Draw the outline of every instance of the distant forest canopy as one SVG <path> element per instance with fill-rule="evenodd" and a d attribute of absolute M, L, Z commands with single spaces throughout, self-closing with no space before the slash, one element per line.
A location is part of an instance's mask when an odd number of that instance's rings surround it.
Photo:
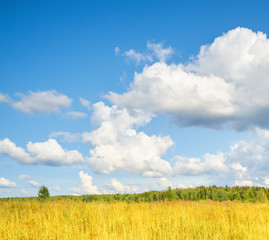
<path fill-rule="evenodd" d="M 253 186 L 254 187 L 245 186 L 241 187 L 237 186 L 233 187 L 218 187 L 214 185 L 209 187 L 201 186 L 194 188 L 178 189 L 173 189 L 169 186 L 167 190 L 161 191 L 151 191 L 142 193 L 126 194 L 109 194 L 72 196 L 73 195 L 55 196 L 51 196 L 49 200 L 63 200 L 68 199 L 78 201 L 91 202 L 95 201 L 112 202 L 144 202 L 167 201 L 175 201 L 179 200 L 192 201 L 208 200 L 219 201 L 229 201 L 252 202 L 258 202 L 267 203 L 269 199 L 269 188 Z M 23 198 L 19 197 L 17 198 L 4 198 L 0 199 L 1 200 L 18 200 L 39 199 L 36 197 L 27 197 Z"/>
<path fill-rule="evenodd" d="M 225 201 L 253 202 L 258 202 L 267 203 L 269 199 L 269 188 L 261 187 L 247 187 L 249 186 L 241 187 L 238 186 L 234 187 L 218 187 L 214 185 L 213 186 L 207 187 L 202 186 L 194 188 L 190 188 L 180 189 L 179 188 L 173 189 L 169 186 L 167 190 L 161 191 L 153 191 L 141 193 L 111 194 L 101 194 L 74 196 L 70 195 L 58 196 L 52 196 L 48 199 L 51 201 L 56 200 L 63 200 L 68 199 L 76 201 L 91 202 L 95 201 L 112 202 L 145 202 L 168 201 L 175 201 L 179 200 L 190 201 L 211 200 L 220 202 Z M 39 199 L 36 197 L 17 197 L 15 198 L 0 198 L 0 201 L 13 200 L 20 200 L 22 201 L 34 199 Z"/>

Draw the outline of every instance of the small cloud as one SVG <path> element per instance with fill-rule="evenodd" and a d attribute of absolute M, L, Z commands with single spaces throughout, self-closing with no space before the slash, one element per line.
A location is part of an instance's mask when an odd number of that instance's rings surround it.
<path fill-rule="evenodd" d="M 65 114 L 68 118 L 73 119 L 79 119 L 86 118 L 88 115 L 87 114 L 82 112 L 78 112 L 72 111 L 73 112 L 68 112 Z"/>
<path fill-rule="evenodd" d="M 23 174 L 18 177 L 20 180 L 24 180 L 32 178 L 28 175 L 25 175 Z"/>
<path fill-rule="evenodd" d="M 106 185 L 108 188 L 108 189 L 116 192 L 127 193 L 127 192 L 132 193 L 137 192 L 139 191 L 139 187 L 135 185 L 125 185 L 121 183 L 121 182 L 114 178 Z"/>
<path fill-rule="evenodd" d="M 123 83 L 125 82 L 126 76 L 126 72 L 123 72 L 120 78 L 120 82 Z"/>
<path fill-rule="evenodd" d="M 127 57 L 129 59 L 134 61 L 138 64 L 149 61 L 149 62 L 153 62 L 153 59 L 151 55 L 137 52 L 135 50 L 131 49 L 128 51 L 126 51 L 121 55 Z"/>
<path fill-rule="evenodd" d="M 132 49 L 129 50 L 124 52 L 122 55 L 123 56 L 129 59 L 134 61 L 138 64 L 140 64 L 146 62 L 152 62 L 156 61 L 165 62 L 168 58 L 172 57 L 171 56 L 174 52 L 173 48 L 170 45 L 168 48 L 164 48 L 162 43 L 155 43 L 147 42 L 147 51 L 143 53 L 138 52 Z"/>
<path fill-rule="evenodd" d="M 253 186 L 253 182 L 249 180 L 236 180 L 235 183 L 235 185 L 240 186 Z"/>
<path fill-rule="evenodd" d="M 120 54 L 121 50 L 117 45 L 114 49 L 114 51 L 116 55 Z"/>
<path fill-rule="evenodd" d="M 90 101 L 83 98 L 79 98 L 81 105 L 85 107 L 89 110 L 91 109 L 90 102 Z"/>
<path fill-rule="evenodd" d="M 67 132 L 54 132 L 50 134 L 49 137 L 52 138 L 63 137 L 63 140 L 69 142 L 75 142 L 79 141 L 80 138 L 79 134 L 74 133 L 74 134 Z"/>
<path fill-rule="evenodd" d="M 91 176 L 87 174 L 80 170 L 79 175 L 82 185 L 78 188 L 70 188 L 70 191 L 72 191 L 74 195 L 75 194 L 99 194 L 99 192 L 97 186 L 92 185 L 92 180 L 93 180 L 92 176 Z"/>
<path fill-rule="evenodd" d="M 9 96 L 7 95 L 5 95 L 0 92 L 0 103 L 3 102 L 9 102 Z"/>
<path fill-rule="evenodd" d="M 170 45 L 168 48 L 164 48 L 162 43 L 157 43 L 157 44 L 149 42 L 147 42 L 147 48 L 153 52 L 152 54 L 161 62 L 165 62 L 167 59 L 171 57 L 171 56 L 174 52 L 173 48 Z"/>
<path fill-rule="evenodd" d="M 58 93 L 58 92 L 54 90 L 49 90 L 51 91 L 43 91 L 33 92 L 29 91 L 27 95 L 21 93 L 17 94 L 21 99 L 22 100 L 12 103 L 12 106 L 17 110 L 27 114 L 38 114 L 55 112 L 59 112 L 61 108 L 66 108 L 70 106 L 72 102 L 72 99 L 68 98 L 66 95 Z"/>
<path fill-rule="evenodd" d="M 3 177 L 1 177 L 0 180 L 0 188 L 11 188 L 16 187 L 16 183 L 9 180 Z"/>
<path fill-rule="evenodd" d="M 40 186 L 39 183 L 35 182 L 37 181 L 30 180 L 28 181 L 27 182 L 31 185 L 29 186 L 35 187 L 39 187 Z"/>

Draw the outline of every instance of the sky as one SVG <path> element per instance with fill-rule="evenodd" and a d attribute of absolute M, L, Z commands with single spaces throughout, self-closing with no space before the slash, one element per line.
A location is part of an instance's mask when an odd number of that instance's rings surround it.
<path fill-rule="evenodd" d="M 75 195 L 90 194 L 131 193 L 165 189 L 215 185 L 222 186 L 269 186 L 269 42 L 268 38 L 269 30 L 268 18 L 269 2 L 264 0 L 252 1 L 174 0 L 146 1 L 0 1 L 0 197 L 36 196 L 40 186 L 47 186 L 51 195 Z"/>

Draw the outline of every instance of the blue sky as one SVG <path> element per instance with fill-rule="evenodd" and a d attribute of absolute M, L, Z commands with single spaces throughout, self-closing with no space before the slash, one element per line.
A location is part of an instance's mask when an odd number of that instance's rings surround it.
<path fill-rule="evenodd" d="M 0 6 L 0 107 L 1 120 L 0 129 L 0 197 L 19 196 L 36 196 L 40 185 L 47 185 L 52 195 L 128 192 L 139 192 L 165 189 L 169 186 L 175 187 L 193 187 L 201 185 L 250 185 L 269 186 L 269 120 L 269 78 L 268 1 L 171 1 L 53 1 L 1 1 Z"/>

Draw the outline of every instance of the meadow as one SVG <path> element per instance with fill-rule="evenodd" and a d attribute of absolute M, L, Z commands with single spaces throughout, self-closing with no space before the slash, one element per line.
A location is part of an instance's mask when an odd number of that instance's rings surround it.
<path fill-rule="evenodd" d="M 141 240 L 154 239 L 166 240 L 185 239 L 217 240 L 224 239 L 242 239 L 269 240 L 269 203 L 247 203 L 226 201 L 218 202 L 209 200 L 203 201 L 179 201 L 135 202 L 104 202 L 100 201 L 92 202 L 75 201 L 66 199 L 49 201 L 39 201 L 35 199 L 22 201 L 14 200 L 8 200 L 0 201 L 0 239 L 6 240 L 19 239 L 31 240 L 40 239 L 56 239 L 63 240 L 68 239 L 72 240 L 95 239 L 104 240 L 109 239 L 128 240 L 137 239 Z"/>

